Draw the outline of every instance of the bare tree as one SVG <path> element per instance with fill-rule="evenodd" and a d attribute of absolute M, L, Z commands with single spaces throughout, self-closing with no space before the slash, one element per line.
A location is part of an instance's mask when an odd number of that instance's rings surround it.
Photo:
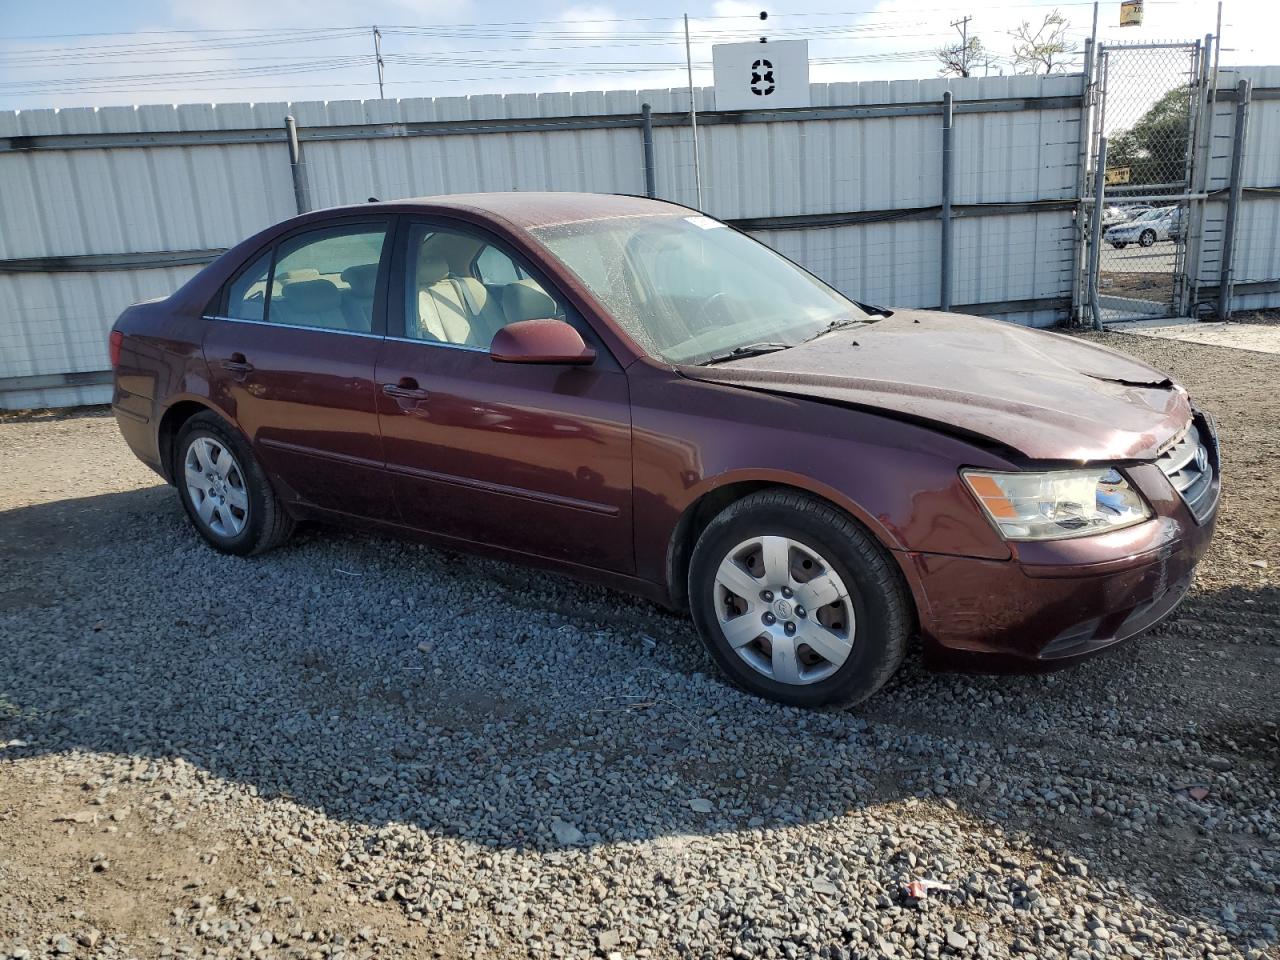
<path fill-rule="evenodd" d="M 944 77 L 948 76 L 967 77 L 972 76 L 975 70 L 988 67 L 995 62 L 995 58 L 988 52 L 977 36 L 968 38 L 966 42 L 958 42 L 938 48 L 933 53 L 942 66 L 938 74 Z"/>
<path fill-rule="evenodd" d="M 1045 16 L 1038 28 L 1033 28 L 1030 22 L 1025 20 L 1009 35 L 1013 38 L 1012 61 L 1016 73 L 1032 74 L 1062 72 L 1080 48 L 1068 35 L 1069 21 L 1055 8 L 1051 13 Z"/>

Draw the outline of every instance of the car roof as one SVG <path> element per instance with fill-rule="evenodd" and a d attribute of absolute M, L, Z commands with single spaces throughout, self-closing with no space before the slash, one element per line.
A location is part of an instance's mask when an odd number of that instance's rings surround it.
<path fill-rule="evenodd" d="M 695 211 L 677 204 L 630 195 L 564 192 L 509 191 L 501 192 L 446 195 L 415 198 L 331 209 L 325 212 L 367 211 L 373 207 L 393 208 L 400 212 L 411 210 L 430 212 L 462 211 L 490 218 L 500 218 L 509 224 L 526 230 L 555 225 L 637 216 L 688 216 Z"/>

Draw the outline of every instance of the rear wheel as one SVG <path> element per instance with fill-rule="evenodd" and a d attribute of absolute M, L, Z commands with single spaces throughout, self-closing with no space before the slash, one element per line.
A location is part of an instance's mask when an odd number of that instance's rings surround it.
<path fill-rule="evenodd" d="M 1156 235 L 1153 230 L 1147 229 L 1142 232 L 1139 239 L 1139 245 L 1145 248 L 1152 246 L 1156 239 Z"/>
<path fill-rule="evenodd" d="M 264 472 L 242 437 L 214 413 L 196 414 L 179 431 L 174 447 L 173 475 L 183 504 L 196 529 L 218 550 L 237 555 L 247 555 L 265 551 L 287 540 L 295 525 L 277 499 Z"/>
<path fill-rule="evenodd" d="M 1116 250 L 1123 249 L 1127 246 L 1127 242 L 1113 242 L 1112 245 Z"/>
<path fill-rule="evenodd" d="M 763 491 L 733 504 L 709 524 L 698 540 L 690 565 L 689 596 L 694 621 L 716 663 L 738 686 L 770 699 L 795 706 L 848 705 L 867 699 L 891 677 L 904 656 L 911 622 L 906 591 L 891 558 L 861 526 L 831 505 L 806 495 L 784 491 Z"/>

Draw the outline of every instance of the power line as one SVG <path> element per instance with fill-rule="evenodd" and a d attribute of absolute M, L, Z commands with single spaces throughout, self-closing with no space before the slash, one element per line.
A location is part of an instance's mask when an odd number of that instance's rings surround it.
<path fill-rule="evenodd" d="M 201 84 L 190 88 L 193 93 L 233 90 L 275 89 L 279 86 L 256 86 L 216 87 L 202 84 L 233 78 L 236 74 L 218 71 L 194 79 L 181 74 L 155 75 L 143 78 L 123 77 L 105 77 L 49 81 L 16 81 L 0 85 L 0 96 L 55 94 L 73 90 L 94 93 L 144 91 L 150 89 L 169 89 L 178 81 Z M 684 65 L 677 62 L 633 65 L 602 64 L 565 67 L 545 61 L 509 65 L 461 64 L 456 66 L 487 66 L 497 72 L 488 76 L 442 77 L 432 75 L 385 81 L 385 85 L 427 85 L 525 79 L 552 79 L 570 76 L 630 76 L 659 73 L 677 73 Z M 815 59 L 814 65 L 832 65 L 892 62 L 928 62 L 933 58 L 930 50 Z M 277 73 L 261 72 L 247 76 L 289 76 L 349 69 L 351 63 L 337 66 L 304 66 Z M 314 87 L 377 86 L 377 81 L 363 82 L 336 80 L 326 84 L 294 84 L 297 88 Z M 555 72 L 508 73 L 507 70 L 524 71 L 556 66 Z M 710 63 L 695 62 L 696 69 L 709 69 Z"/>

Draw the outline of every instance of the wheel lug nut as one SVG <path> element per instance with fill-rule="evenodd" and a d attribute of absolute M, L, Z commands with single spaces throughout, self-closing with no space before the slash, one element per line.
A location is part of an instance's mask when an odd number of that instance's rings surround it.
<path fill-rule="evenodd" d="M 767 625 L 773 625 L 776 621 L 776 617 L 770 612 L 766 612 L 763 616 L 763 622 Z"/>
<path fill-rule="evenodd" d="M 805 609 L 801 606 L 797 606 L 795 610 L 796 615 L 800 618 L 806 618 L 806 613 Z"/>
<path fill-rule="evenodd" d="M 796 627 L 795 623 L 789 621 L 784 624 L 784 630 L 787 635 L 793 635 L 796 631 Z"/>
<path fill-rule="evenodd" d="M 789 587 L 783 587 L 781 591 L 783 598 L 789 598 L 792 596 L 792 592 Z"/>
<path fill-rule="evenodd" d="M 760 595 L 761 599 L 765 602 L 773 602 L 774 596 L 772 592 L 768 590 L 763 590 Z"/>

